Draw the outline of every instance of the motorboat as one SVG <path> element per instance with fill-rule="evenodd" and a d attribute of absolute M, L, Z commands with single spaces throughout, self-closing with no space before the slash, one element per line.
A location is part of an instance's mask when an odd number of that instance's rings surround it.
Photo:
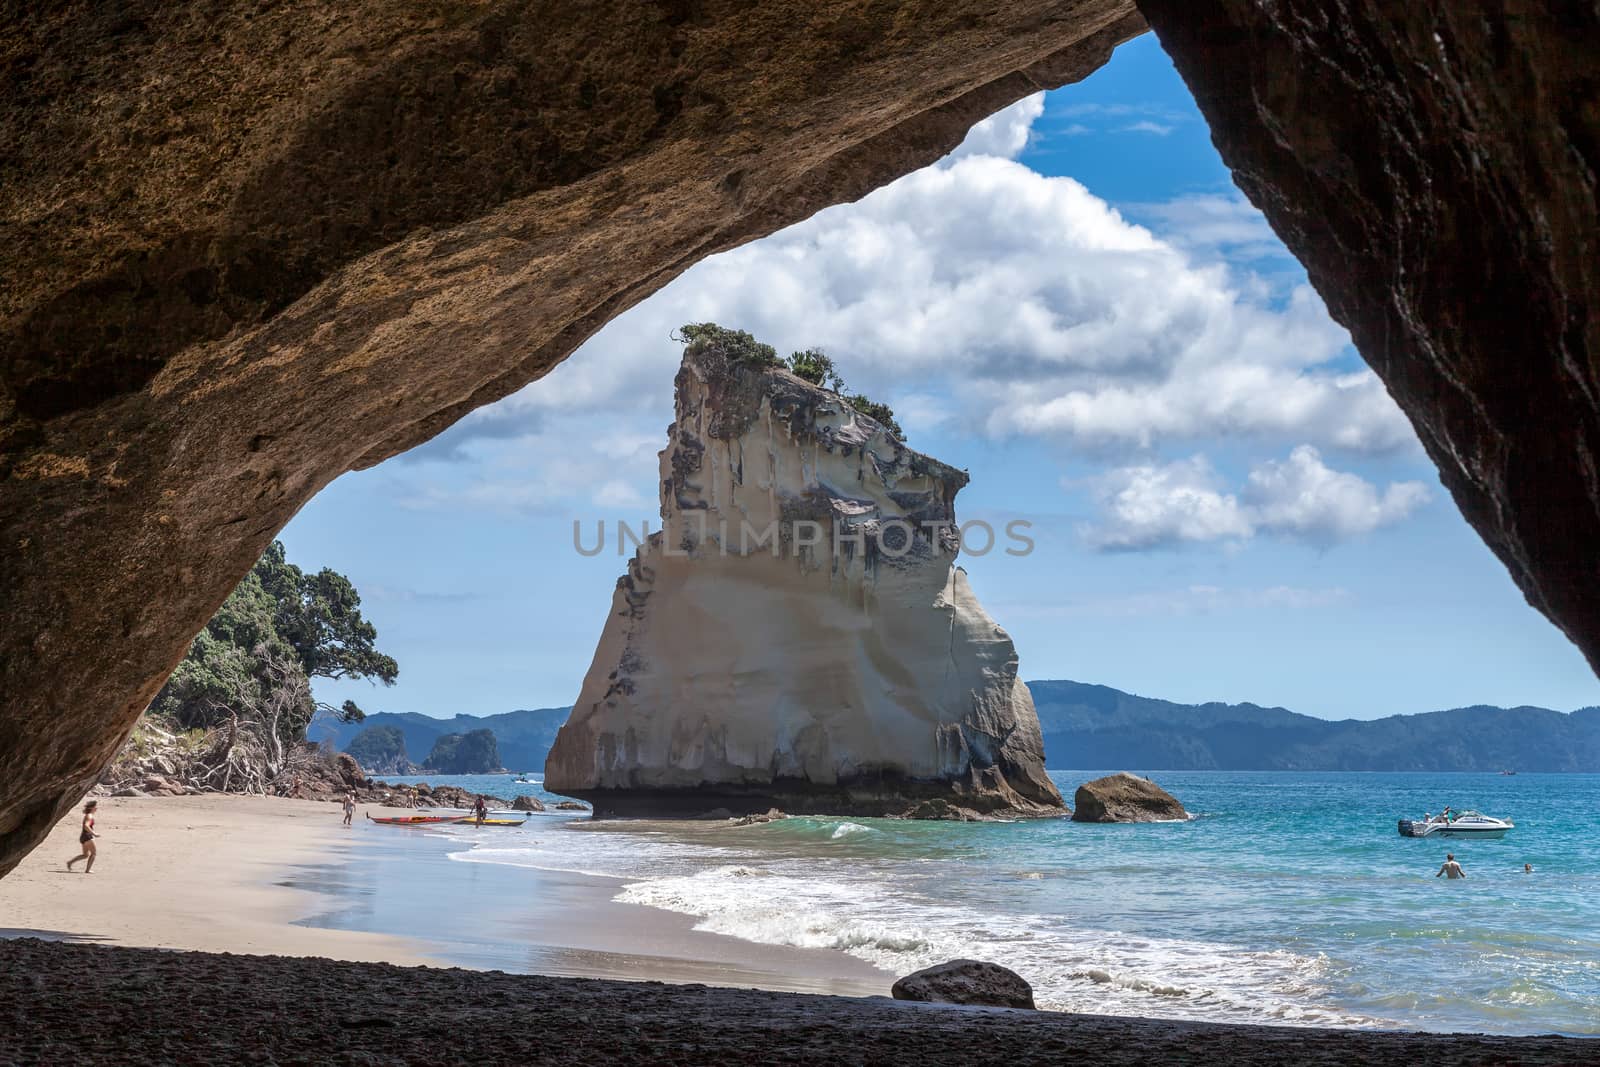
<path fill-rule="evenodd" d="M 1476 811 L 1467 810 L 1428 817 L 1422 820 L 1400 819 L 1398 825 L 1400 836 L 1413 837 L 1454 837 L 1496 839 L 1502 838 L 1506 832 L 1514 828 L 1514 822 L 1489 816 Z"/>

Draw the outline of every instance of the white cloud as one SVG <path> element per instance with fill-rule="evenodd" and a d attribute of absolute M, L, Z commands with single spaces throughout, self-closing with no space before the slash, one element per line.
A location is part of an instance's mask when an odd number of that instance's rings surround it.
<path fill-rule="evenodd" d="M 785 351 L 819 344 L 839 358 L 851 385 L 894 402 L 903 393 L 948 392 L 958 408 L 957 424 L 994 435 L 1037 434 L 1095 450 L 1230 436 L 1366 450 L 1394 449 L 1414 442 L 1411 429 L 1370 370 L 1348 370 L 1347 337 L 1305 285 L 1276 303 L 1267 291 L 1136 226 L 1072 179 L 1044 177 L 1015 162 L 971 156 L 913 174 L 851 205 L 833 208 L 772 237 L 703 262 L 607 327 L 547 378 L 506 402 L 524 411 L 635 408 L 653 396 L 663 407 L 679 351 L 668 336 L 682 322 L 712 320 L 749 330 Z"/>
<path fill-rule="evenodd" d="M 961 144 L 946 158 L 952 160 L 974 155 L 984 155 L 1011 159 L 1020 154 L 1027 145 L 1033 124 L 1043 114 L 1045 93 L 1039 92 L 1024 98 L 973 126 Z"/>
<path fill-rule="evenodd" d="M 1145 133 L 1160 136 L 1165 136 L 1171 133 L 1175 127 L 1171 125 L 1148 120 L 1141 120 L 1118 128 L 1117 132 L 1130 133 Z"/>
<path fill-rule="evenodd" d="M 1301 442 L 1334 449 L 1380 451 L 1413 445 L 1412 430 L 1371 371 L 1352 368 L 1347 337 L 1303 284 L 1280 300 L 1270 286 L 1132 223 L 1071 178 L 1046 177 L 1000 155 L 1020 150 L 1042 103 L 1032 96 L 979 125 L 955 156 L 763 240 L 700 262 L 653 297 L 612 321 L 546 378 L 468 419 L 411 456 L 421 460 L 532 454 L 533 442 L 566 441 L 545 451 L 553 463 L 612 425 L 648 426 L 651 453 L 671 412 L 672 382 L 681 349 L 670 336 L 685 321 L 715 321 L 751 331 L 783 352 L 820 345 L 837 358 L 851 387 L 889 401 L 905 413 L 908 429 L 1039 437 L 1091 456 L 1209 445 L 1220 438 L 1255 440 L 1278 448 Z M 1172 211 L 1211 217 L 1215 244 L 1256 225 L 1234 205 L 1196 201 Z M 578 459 L 589 496 L 616 476 L 617 467 L 591 469 Z M 569 497 L 578 493 L 564 474 L 529 477 Z M 1188 517 L 1190 530 L 1218 516 L 1202 511 Z M 649 488 L 654 463 L 645 460 L 641 492 Z M 530 506 L 541 492 L 514 489 Z M 564 421 L 588 417 L 587 429 Z"/>
<path fill-rule="evenodd" d="M 1380 494 L 1373 485 L 1353 473 L 1334 471 L 1324 464 L 1317 449 L 1305 445 L 1295 448 L 1286 461 L 1269 461 L 1251 469 L 1244 495 L 1259 529 L 1328 543 L 1364 534 L 1406 518 L 1431 497 L 1423 483 L 1412 481 L 1392 483 Z"/>
<path fill-rule="evenodd" d="M 1226 587 L 1204 584 L 1195 584 L 1184 587 L 1141 591 L 1102 597 L 1075 598 L 1069 595 L 1053 597 L 1048 602 L 996 600 L 995 613 L 1010 620 L 1027 619 L 1118 618 L 1160 616 L 1200 616 L 1239 610 L 1315 610 L 1347 604 L 1353 597 L 1345 587 L 1300 587 L 1281 585 L 1266 587 Z"/>
<path fill-rule="evenodd" d="M 527 433 L 463 442 L 461 448 L 472 461 L 469 466 L 453 462 L 454 456 L 442 456 L 446 463 L 414 462 L 394 471 L 390 489 L 398 506 L 415 510 L 445 511 L 460 510 L 563 515 L 590 508 L 609 517 L 620 512 L 631 518 L 655 513 L 656 454 L 665 442 L 655 420 L 617 415 L 597 426 L 591 416 L 541 415 Z"/>
<path fill-rule="evenodd" d="M 1241 491 L 1230 491 L 1205 457 L 1198 456 L 1161 465 L 1151 464 L 1119 468 L 1096 479 L 1095 491 L 1101 516 L 1081 531 L 1092 548 L 1115 551 L 1142 550 L 1205 542 L 1243 542 L 1260 533 L 1325 545 L 1363 535 L 1405 519 L 1430 499 L 1429 491 L 1419 482 L 1394 482 L 1381 492 L 1356 474 L 1329 469 L 1315 448 L 1305 444 L 1292 450 L 1286 461 L 1269 460 L 1252 468 Z"/>
<path fill-rule="evenodd" d="M 1123 208 L 1136 218 L 1147 219 L 1156 224 L 1164 239 L 1186 249 L 1226 251 L 1236 257 L 1255 258 L 1270 254 L 1291 261 L 1292 257 L 1273 232 L 1264 216 L 1240 194 L 1229 195 L 1209 194 L 1187 195 L 1167 202 L 1127 204 Z"/>
<path fill-rule="evenodd" d="M 1102 479 L 1099 494 L 1103 520 L 1086 531 L 1091 545 L 1103 549 L 1128 551 L 1183 543 L 1249 539 L 1255 530 L 1235 495 L 1222 491 L 1220 477 L 1203 456 L 1197 456 L 1161 466 L 1149 465 L 1116 469 Z"/>

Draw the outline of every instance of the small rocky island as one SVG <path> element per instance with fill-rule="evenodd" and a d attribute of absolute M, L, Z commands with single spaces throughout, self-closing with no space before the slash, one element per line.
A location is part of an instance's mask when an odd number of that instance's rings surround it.
<path fill-rule="evenodd" d="M 1078 788 L 1074 797 L 1072 819 L 1077 822 L 1096 823 L 1183 821 L 1190 818 L 1182 803 L 1151 780 L 1124 771 L 1086 782 Z"/>
<path fill-rule="evenodd" d="M 959 548 L 953 503 L 968 475 L 905 446 L 881 407 L 834 392 L 784 369 L 772 349 L 743 334 L 708 325 L 684 329 L 689 340 L 676 381 L 675 418 L 660 456 L 660 530 L 642 543 L 618 584 L 590 671 L 545 764 L 546 789 L 590 801 L 598 815 L 683 815 L 761 811 L 950 817 L 1064 815 L 1063 800 L 1045 774 L 1040 726 L 1011 640 L 979 604 L 956 560 Z"/>

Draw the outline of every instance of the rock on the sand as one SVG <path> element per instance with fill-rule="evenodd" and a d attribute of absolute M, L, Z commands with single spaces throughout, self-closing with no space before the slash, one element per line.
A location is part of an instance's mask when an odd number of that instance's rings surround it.
<path fill-rule="evenodd" d="M 545 811 L 545 804 L 537 798 L 530 795 L 518 795 L 512 802 L 511 808 L 516 811 L 539 812 Z"/>
<path fill-rule="evenodd" d="M 1077 789 L 1074 798 L 1072 820 L 1080 822 L 1142 822 L 1184 820 L 1188 818 L 1187 812 L 1178 800 L 1151 781 L 1126 772 L 1119 772 L 1084 784 Z"/>
<path fill-rule="evenodd" d="M 959 959 L 917 971 L 896 981 L 891 990 L 894 999 L 925 1002 L 1035 1009 L 1031 985 L 1015 972 L 996 964 L 973 960 Z"/>

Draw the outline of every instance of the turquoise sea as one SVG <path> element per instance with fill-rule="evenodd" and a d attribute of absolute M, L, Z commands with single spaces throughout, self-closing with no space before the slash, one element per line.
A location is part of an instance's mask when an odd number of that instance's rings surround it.
<path fill-rule="evenodd" d="M 614 876 L 618 900 L 690 915 L 702 929 L 763 943 L 837 949 L 899 974 L 952 957 L 988 958 L 1011 967 L 1033 982 L 1041 1006 L 1076 1011 L 1228 1021 L 1528 1033 L 1600 1034 L 1600 775 L 1148 772 L 1194 813 L 1188 823 L 1094 826 L 1058 820 L 992 824 L 927 823 L 869 819 L 796 818 L 761 826 L 537 819 L 527 829 L 442 842 L 451 861 Z M 1512 819 L 1517 827 L 1499 842 L 1401 839 L 1395 821 L 1448 805 Z M 545 792 L 501 776 L 431 778 L 502 796 Z M 1052 771 L 1064 795 L 1102 771 Z M 1469 874 L 1463 882 L 1433 877 L 1450 850 Z M 514 946 L 505 959 L 473 962 L 517 970 Z"/>

